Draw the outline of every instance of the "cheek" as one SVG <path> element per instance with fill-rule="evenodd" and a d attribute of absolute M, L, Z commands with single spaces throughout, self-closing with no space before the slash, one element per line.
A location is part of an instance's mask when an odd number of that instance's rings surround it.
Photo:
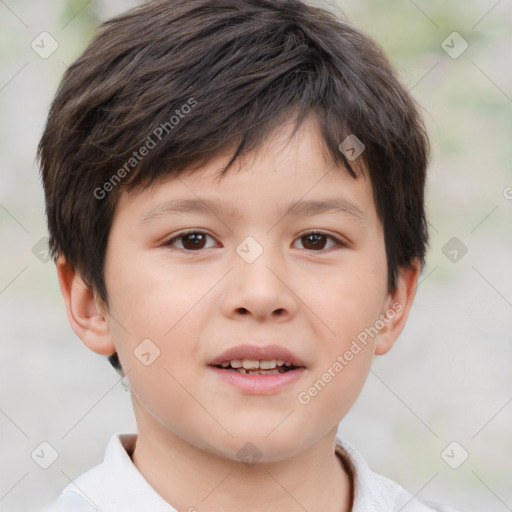
<path fill-rule="evenodd" d="M 204 287 L 190 287 L 184 295 L 182 279 L 174 273 L 162 272 L 159 266 L 134 258 L 127 261 L 119 261 L 117 265 L 111 265 L 108 269 L 109 311 L 110 315 L 109 326 L 121 364 L 132 386 L 139 393 L 142 401 L 157 389 L 167 389 L 175 384 L 169 374 L 179 371 L 192 361 L 197 353 L 197 336 L 194 330 L 195 305 L 205 293 Z"/>
<path fill-rule="evenodd" d="M 197 275 L 187 276 L 177 268 L 170 268 L 162 259 L 158 261 L 142 254 L 136 254 L 129 258 L 110 262 L 106 269 L 106 283 L 109 294 L 109 309 L 113 318 L 125 323 L 125 330 L 140 339 L 148 338 L 155 339 L 167 338 L 171 332 L 202 298 L 208 289 L 208 279 L 200 279 Z"/>
<path fill-rule="evenodd" d="M 353 262 L 348 262 L 343 268 L 336 272 L 331 272 L 329 278 L 322 281 L 321 286 L 304 286 L 303 293 L 312 314 L 318 319 L 315 323 L 319 326 L 317 334 L 319 340 L 326 340 L 333 350 L 341 350 L 367 328 L 372 327 L 378 319 L 387 296 L 387 273 L 384 267 L 376 265 L 365 265 L 361 260 Z"/>
<path fill-rule="evenodd" d="M 311 305 L 312 316 L 317 318 L 311 325 L 316 325 L 316 335 L 318 346 L 318 358 L 309 383 L 311 387 L 303 390 L 303 401 L 298 397 L 298 402 L 304 404 L 315 412 L 312 417 L 317 416 L 327 418 L 334 422 L 339 421 L 355 401 L 361 390 L 367 377 L 373 358 L 375 344 L 378 334 L 376 327 L 387 293 L 387 269 L 378 258 L 368 258 L 364 260 L 360 257 L 351 261 L 347 258 L 346 265 L 337 272 L 331 272 L 330 278 L 323 281 L 320 287 L 316 288 L 309 287 L 306 297 Z"/>

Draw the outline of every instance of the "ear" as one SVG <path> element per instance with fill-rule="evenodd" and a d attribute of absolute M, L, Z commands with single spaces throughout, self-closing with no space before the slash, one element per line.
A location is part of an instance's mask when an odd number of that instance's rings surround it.
<path fill-rule="evenodd" d="M 56 262 L 59 284 L 65 303 L 68 319 L 72 328 L 88 348 L 101 355 L 111 355 L 116 351 L 110 332 L 107 320 L 107 308 L 99 299 L 95 298 L 91 290 L 78 273 L 76 273 L 61 255 Z"/>
<path fill-rule="evenodd" d="M 416 293 L 420 271 L 420 263 L 415 261 L 412 268 L 400 268 L 396 290 L 393 293 L 388 295 L 381 317 L 384 326 L 380 330 L 375 349 L 375 354 L 378 355 L 386 354 L 392 347 L 404 328 Z"/>

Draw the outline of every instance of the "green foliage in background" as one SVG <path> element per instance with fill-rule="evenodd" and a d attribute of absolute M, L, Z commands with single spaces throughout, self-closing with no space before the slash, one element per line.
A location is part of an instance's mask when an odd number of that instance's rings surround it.
<path fill-rule="evenodd" d="M 102 21 L 100 17 L 100 9 L 99 0 L 64 0 L 59 3 L 60 10 L 58 16 L 60 24 L 64 31 L 69 30 L 73 32 L 73 50 L 78 54 L 83 51 Z"/>

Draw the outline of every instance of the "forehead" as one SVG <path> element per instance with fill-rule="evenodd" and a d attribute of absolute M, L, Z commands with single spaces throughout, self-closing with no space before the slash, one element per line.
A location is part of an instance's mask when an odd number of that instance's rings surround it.
<path fill-rule="evenodd" d="M 338 211 L 360 219 L 365 218 L 369 206 L 373 206 L 373 197 L 368 177 L 362 162 L 355 162 L 354 167 L 359 171 L 356 179 L 345 168 L 333 166 L 326 156 L 326 148 L 315 118 L 311 117 L 303 123 L 296 133 L 292 135 L 293 124 L 291 120 L 280 126 L 257 148 L 240 156 L 226 172 L 221 173 L 233 154 L 228 151 L 218 155 L 203 165 L 182 171 L 176 175 L 169 174 L 146 188 L 122 193 L 115 211 L 138 210 L 140 222 L 146 223 L 169 214 L 212 214 L 216 216 L 240 216 L 263 207 L 273 207 L 283 215 L 304 215 Z"/>

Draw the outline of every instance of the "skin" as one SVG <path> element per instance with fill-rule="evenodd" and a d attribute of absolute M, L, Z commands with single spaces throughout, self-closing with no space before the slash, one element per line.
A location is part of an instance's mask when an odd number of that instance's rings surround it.
<path fill-rule="evenodd" d="M 389 351 L 402 330 L 415 294 L 419 269 L 401 269 L 397 290 L 388 294 L 386 257 L 382 224 L 376 214 L 369 177 L 352 178 L 345 169 L 330 169 L 323 156 L 324 147 L 315 118 L 308 119 L 293 138 L 289 139 L 291 124 L 283 124 L 266 143 L 245 158 L 220 181 L 215 175 L 230 155 L 220 155 L 201 168 L 158 183 L 144 191 L 122 192 L 116 208 L 106 254 L 105 276 L 109 305 L 102 304 L 61 256 L 56 264 L 71 327 L 90 349 L 105 356 L 116 351 L 129 380 L 139 433 L 132 458 L 137 468 L 162 497 L 180 511 L 236 511 L 250 502 L 252 511 L 280 511 L 339 512 L 351 510 L 352 488 L 350 476 L 334 452 L 337 426 L 358 397 L 375 355 Z M 226 349 L 242 343 L 283 345 L 306 362 L 306 369 L 298 381 L 269 395 L 247 394 L 221 380 L 206 364 Z M 356 336 L 396 304 L 401 307 L 379 332 L 308 404 L 299 403 L 298 394 L 308 389 L 351 345 Z M 218 216 L 211 213 L 183 213 L 178 216 L 158 215 L 143 223 L 141 217 L 166 201 L 178 198 L 222 199 L 230 207 Z M 302 216 L 282 216 L 286 203 L 296 200 L 319 200 L 343 197 L 362 213 L 332 212 Z M 247 263 L 235 250 L 248 235 L 254 238 L 264 251 L 253 263 Z M 133 355 L 135 348 L 148 337 L 161 353 L 148 367 Z M 236 453 L 250 441 L 262 454 L 260 461 L 250 467 L 241 462 Z M 197 250 L 187 237 L 168 241 L 187 228 L 209 234 Z M 307 234 L 311 229 L 326 233 L 316 246 Z M 330 236 L 345 243 L 338 246 Z"/>

